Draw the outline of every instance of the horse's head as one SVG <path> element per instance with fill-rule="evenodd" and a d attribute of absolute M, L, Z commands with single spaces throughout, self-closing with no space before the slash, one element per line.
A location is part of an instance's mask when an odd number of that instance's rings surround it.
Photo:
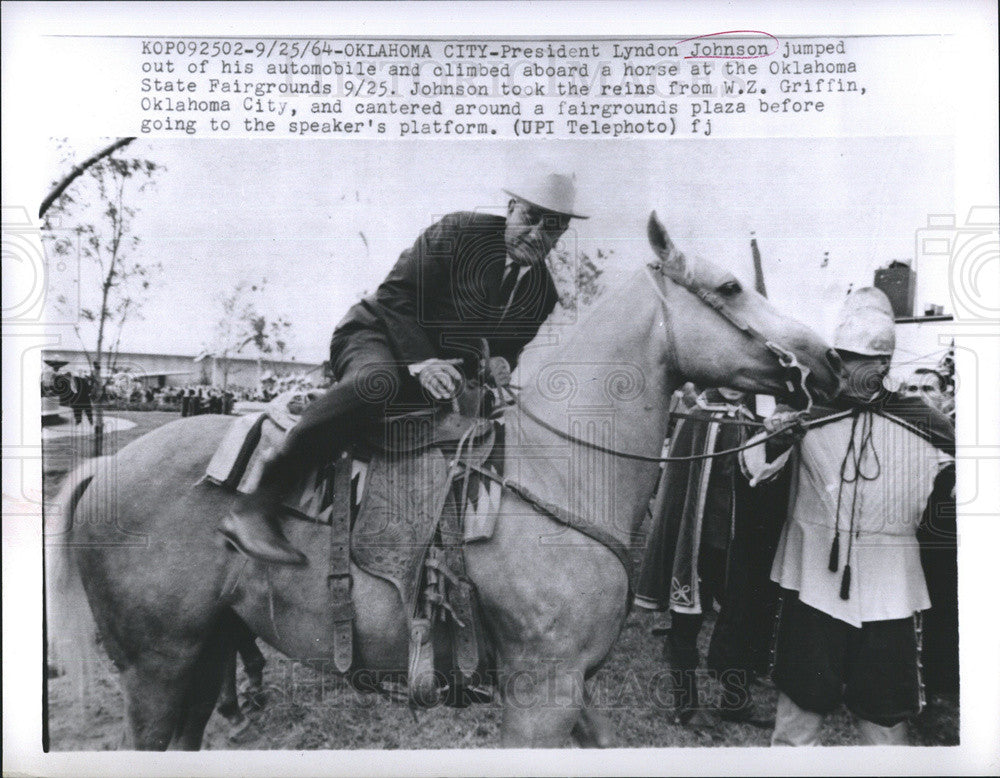
<path fill-rule="evenodd" d="M 687 258 L 674 245 L 653 211 L 648 222 L 649 241 L 658 258 L 659 271 L 669 282 L 662 285 L 668 310 L 668 323 L 675 346 L 677 369 L 683 377 L 703 386 L 727 386 L 747 391 L 772 394 L 801 407 L 807 399 L 801 390 L 800 373 L 793 365 L 801 366 L 810 393 L 820 399 L 830 399 L 839 391 L 841 363 L 837 353 L 814 332 L 797 321 L 782 315 L 761 295 L 744 285 L 731 273 L 704 260 Z"/>

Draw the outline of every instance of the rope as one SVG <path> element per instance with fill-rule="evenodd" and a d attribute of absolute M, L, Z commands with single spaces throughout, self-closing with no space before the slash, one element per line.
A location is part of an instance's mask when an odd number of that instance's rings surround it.
<path fill-rule="evenodd" d="M 847 555 L 841 583 L 840 596 L 841 600 L 848 600 L 851 580 L 851 570 L 850 559 L 853 546 L 858 489 L 858 480 L 875 481 L 881 473 L 881 465 L 877 451 L 872 444 L 873 424 L 873 413 L 863 409 L 860 413 L 853 413 L 850 440 L 841 463 L 835 519 L 835 533 L 831 548 L 828 569 L 832 572 L 837 572 L 839 565 L 839 543 L 840 527 L 839 520 L 844 484 L 854 484 L 849 518 Z M 862 465 L 869 451 L 873 454 L 875 471 L 869 475 L 862 471 Z M 859 418 L 861 422 L 860 449 L 855 441 Z M 853 465 L 853 475 L 847 476 L 848 461 Z"/>
<path fill-rule="evenodd" d="M 709 419 L 701 415 L 678 411 L 670 411 L 670 418 L 677 418 L 688 419 L 708 423 L 715 423 L 725 425 L 762 428 L 765 426 L 762 422 L 749 419 L 740 419 L 718 418 Z M 523 391 L 523 386 L 510 382 L 505 388 L 512 399 L 504 403 L 502 407 L 509 407 L 515 405 L 517 401 L 516 396 L 510 390 Z M 737 406 L 741 409 L 745 410 L 745 406 Z M 710 408 L 709 411 L 715 410 Z"/>

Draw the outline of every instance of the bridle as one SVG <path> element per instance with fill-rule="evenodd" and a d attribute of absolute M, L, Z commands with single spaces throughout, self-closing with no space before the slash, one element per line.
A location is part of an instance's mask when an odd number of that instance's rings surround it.
<path fill-rule="evenodd" d="M 670 279 L 690 292 L 734 327 L 775 355 L 781 368 L 788 373 L 786 383 L 790 392 L 794 392 L 797 385 L 807 399 L 806 408 L 800 412 L 800 417 L 805 417 L 813 407 L 813 398 L 806 385 L 810 369 L 800 364 L 794 353 L 771 340 L 745 320 L 728 309 L 722 297 L 714 291 L 696 287 L 688 276 L 680 279 Z M 517 405 L 524 415 L 543 428 L 563 439 L 584 447 L 621 458 L 640 461 L 662 463 L 711 459 L 737 453 L 760 444 L 782 433 L 781 428 L 740 446 L 720 451 L 700 455 L 655 457 L 623 451 L 578 438 L 557 428 L 535 414 L 521 402 L 519 396 L 513 394 L 509 388 L 499 387 L 501 395 L 508 395 L 504 406 Z M 647 267 L 647 275 L 654 291 L 663 304 L 665 321 L 669 319 L 669 302 L 653 274 L 655 270 L 662 281 L 666 279 L 661 263 L 649 263 Z M 672 412 L 671 415 L 698 420 L 704 423 L 726 423 L 744 426 L 764 426 L 757 422 L 723 419 L 710 419 L 683 413 Z"/>
<path fill-rule="evenodd" d="M 716 291 L 695 286 L 689 276 L 669 279 L 684 288 L 713 310 L 735 328 L 776 356 L 780 366 L 789 374 L 785 384 L 790 392 L 794 392 L 797 385 L 808 401 L 802 415 L 807 414 L 813 407 L 813 398 L 807 387 L 807 381 L 810 371 L 808 367 L 801 365 L 793 352 L 768 338 L 748 322 L 730 310 L 721 296 Z M 662 271 L 662 263 L 649 263 L 647 267 L 647 273 L 654 291 L 660 299 L 667 315 L 669 302 L 653 276 L 653 271 L 657 272 L 662 280 L 667 277 Z"/>

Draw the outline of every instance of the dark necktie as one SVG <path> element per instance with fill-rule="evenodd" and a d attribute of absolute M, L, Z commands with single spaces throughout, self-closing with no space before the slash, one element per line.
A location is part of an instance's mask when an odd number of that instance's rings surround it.
<path fill-rule="evenodd" d="M 515 288 L 520 272 L 520 266 L 515 263 L 511 262 L 506 268 L 500 287 L 499 301 L 504 310 L 509 306 L 511 300 L 511 296 Z"/>

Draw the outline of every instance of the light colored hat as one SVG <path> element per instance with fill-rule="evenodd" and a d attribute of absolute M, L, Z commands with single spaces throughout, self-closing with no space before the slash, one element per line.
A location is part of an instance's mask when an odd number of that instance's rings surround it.
<path fill-rule="evenodd" d="M 535 174 L 502 191 L 514 197 L 540 208 L 575 218 L 586 219 L 590 217 L 578 214 L 573 211 L 575 199 L 575 175 L 552 172 L 542 175 Z"/>
<path fill-rule="evenodd" d="M 855 291 L 847 297 L 840 312 L 834 338 L 834 348 L 868 356 L 891 356 L 895 348 L 894 318 L 891 305 L 886 295 L 879 289 L 872 287 L 865 287 Z"/>

